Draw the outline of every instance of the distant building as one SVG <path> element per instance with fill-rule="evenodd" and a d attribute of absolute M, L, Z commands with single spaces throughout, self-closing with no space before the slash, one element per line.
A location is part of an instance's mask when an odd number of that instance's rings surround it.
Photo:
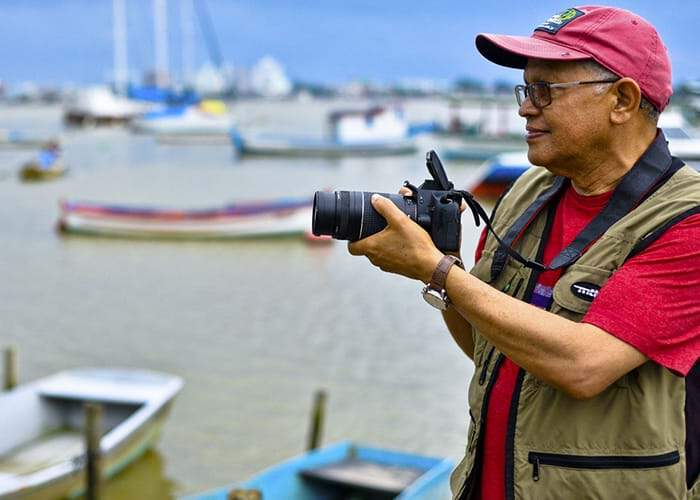
<path fill-rule="evenodd" d="M 290 94 L 293 87 L 292 83 L 287 76 L 283 67 L 277 60 L 270 56 L 265 56 L 257 62 L 250 72 L 249 79 L 250 85 L 253 92 L 261 96 L 268 97 L 284 97 Z"/>
<path fill-rule="evenodd" d="M 396 92 L 412 95 L 434 95 L 446 92 L 449 87 L 448 82 L 425 78 L 403 78 L 395 87 Z"/>
<path fill-rule="evenodd" d="M 194 90 L 199 94 L 203 96 L 219 96 L 224 94 L 228 89 L 227 81 L 224 74 L 210 63 L 205 63 L 196 73 L 194 77 L 193 84 Z"/>

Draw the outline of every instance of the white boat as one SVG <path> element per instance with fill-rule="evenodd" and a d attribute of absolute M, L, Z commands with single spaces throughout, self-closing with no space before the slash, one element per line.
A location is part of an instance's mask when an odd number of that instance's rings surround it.
<path fill-rule="evenodd" d="M 79 91 L 70 96 L 64 108 L 64 118 L 67 123 L 77 125 L 101 125 L 128 122 L 137 116 L 147 111 L 149 104 L 138 102 L 116 94 L 109 88 L 104 86 L 94 86 Z"/>
<path fill-rule="evenodd" d="M 271 201 L 242 203 L 207 209 L 180 209 L 107 205 L 99 203 L 62 201 L 58 227 L 62 232 L 115 237 L 159 239 L 226 239 L 302 235 L 310 229 L 312 199 L 283 199 Z"/>
<path fill-rule="evenodd" d="M 59 373 L 0 394 L 0 419 L 4 429 L 0 436 L 0 498 L 45 499 L 76 497 L 84 488 L 85 466 L 83 436 L 83 406 L 87 401 L 102 404 L 102 433 L 100 444 L 102 470 L 106 477 L 112 477 L 138 458 L 156 442 L 175 397 L 182 387 L 182 380 L 175 376 L 141 370 L 140 369 L 78 369 Z"/>
<path fill-rule="evenodd" d="M 234 124 L 224 103 L 220 101 L 206 100 L 198 104 L 189 106 L 173 107 L 152 111 L 135 120 L 130 124 L 133 131 L 144 133 L 149 133 L 168 136 L 226 136 Z"/>
<path fill-rule="evenodd" d="M 328 133 L 326 137 L 317 137 L 295 136 L 267 133 L 248 137 L 240 134 L 235 130 L 231 130 L 231 140 L 237 152 L 242 155 L 297 156 L 319 156 L 328 157 L 351 156 L 376 156 L 410 154 L 416 152 L 416 145 L 409 133 L 409 128 L 400 109 L 393 107 L 375 107 L 367 110 L 351 111 L 338 111 L 330 114 L 328 120 Z"/>
<path fill-rule="evenodd" d="M 667 110 L 660 115 L 658 127 L 662 129 L 667 140 L 671 154 L 685 161 L 696 161 L 700 160 L 700 136 L 692 134 L 689 130 L 686 122 L 680 112 L 673 110 Z"/>

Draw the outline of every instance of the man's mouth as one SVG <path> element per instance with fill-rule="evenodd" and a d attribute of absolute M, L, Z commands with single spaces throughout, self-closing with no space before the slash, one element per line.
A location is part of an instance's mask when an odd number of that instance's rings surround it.
<path fill-rule="evenodd" d="M 548 133 L 550 133 L 546 130 L 540 129 L 533 127 L 526 127 L 526 140 L 532 140 L 542 136 Z"/>

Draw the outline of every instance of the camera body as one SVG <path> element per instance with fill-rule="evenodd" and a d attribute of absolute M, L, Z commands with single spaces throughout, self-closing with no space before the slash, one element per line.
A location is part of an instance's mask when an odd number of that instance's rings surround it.
<path fill-rule="evenodd" d="M 426 165 L 432 177 L 417 187 L 406 181 L 403 185 L 411 190 L 411 194 L 406 196 L 384 193 L 376 193 L 388 198 L 402 211 L 429 233 L 434 243 L 439 250 L 446 252 L 459 251 L 461 244 L 461 213 L 460 209 L 463 197 L 462 192 L 454 190 L 454 184 L 449 181 L 438 156 L 433 150 L 426 153 Z M 347 191 L 327 192 L 319 191 L 314 194 L 312 229 L 313 235 L 330 235 L 335 239 L 355 241 L 379 232 L 387 226 L 386 220 L 373 209 L 370 199 L 374 192 L 353 192 Z"/>

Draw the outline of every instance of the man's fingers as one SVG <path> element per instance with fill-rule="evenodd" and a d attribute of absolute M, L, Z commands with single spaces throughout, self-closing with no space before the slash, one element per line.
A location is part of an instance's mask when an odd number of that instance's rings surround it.
<path fill-rule="evenodd" d="M 412 195 L 412 191 L 407 187 L 403 186 L 404 187 L 401 187 L 398 193 L 399 194 L 403 196 L 408 196 Z"/>
<path fill-rule="evenodd" d="M 348 245 L 348 250 L 351 255 L 356 256 L 363 255 L 363 245 L 361 241 L 356 241 L 358 242 L 349 242 Z"/>
<path fill-rule="evenodd" d="M 406 216 L 392 201 L 378 194 L 373 194 L 371 201 L 373 206 L 376 211 L 385 218 L 390 225 L 398 222 L 404 219 Z"/>

